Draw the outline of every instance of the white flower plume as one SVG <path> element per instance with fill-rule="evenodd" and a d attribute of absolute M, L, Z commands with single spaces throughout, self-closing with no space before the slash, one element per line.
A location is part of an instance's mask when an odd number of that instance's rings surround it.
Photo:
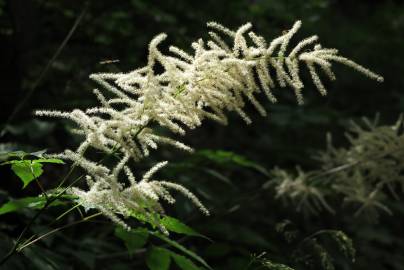
<path fill-rule="evenodd" d="M 129 162 L 138 162 L 161 144 L 168 144 L 186 151 L 193 151 L 190 147 L 176 140 L 158 134 L 150 127 L 157 124 L 183 136 L 187 130 L 200 126 L 205 117 L 227 125 L 226 112 L 234 111 L 242 117 L 246 123 L 251 123 L 250 119 L 243 109 L 246 101 L 252 104 L 262 116 L 267 115 L 264 106 L 255 98 L 262 90 L 271 102 L 277 102 L 272 90 L 277 86 L 293 88 L 299 104 L 303 103 L 302 90 L 304 86 L 300 76 L 302 66 L 306 66 L 316 87 L 323 96 L 327 93 L 318 73 L 319 68 L 330 80 L 336 80 L 332 68 L 332 62 L 340 62 L 378 81 L 383 81 L 382 77 L 348 59 L 338 55 L 338 50 L 322 48 L 317 42 L 319 37 L 313 36 L 302 40 L 288 52 L 291 39 L 301 26 L 301 22 L 297 21 L 290 30 L 269 43 L 262 37 L 250 30 L 252 25 L 248 23 L 233 31 L 215 22 L 208 23 L 211 39 L 206 41 L 201 39 L 191 44 L 194 52 L 190 54 L 174 46 L 169 47 L 170 55 L 165 55 L 157 47 L 166 38 L 166 34 L 157 35 L 149 44 L 148 62 L 146 66 L 127 73 L 99 73 L 89 76 L 103 88 L 104 92 L 93 90 L 100 104 L 96 107 L 68 112 L 50 111 L 38 111 L 37 115 L 67 118 L 79 125 L 75 132 L 86 137 L 76 151 L 67 150 L 59 156 L 73 161 L 84 169 L 88 175 L 89 191 L 77 189 L 72 190 L 85 204 L 99 209 L 113 220 L 122 224 L 124 223 L 116 214 L 126 215 L 130 209 L 143 212 L 155 211 L 160 198 L 170 202 L 175 201 L 166 189 L 174 189 L 183 193 L 195 203 L 203 212 L 207 213 L 206 209 L 193 194 L 183 187 L 171 182 L 150 180 L 154 172 L 166 164 L 160 163 L 146 173 L 142 181 L 136 182 L 128 167 Z M 116 153 L 121 159 L 112 170 L 87 158 L 85 152 L 89 147 L 107 153 Z M 122 169 L 126 174 L 127 181 L 122 181 Z M 152 209 L 144 203 L 153 201 Z M 162 66 L 162 72 L 157 72 L 157 65 Z"/>

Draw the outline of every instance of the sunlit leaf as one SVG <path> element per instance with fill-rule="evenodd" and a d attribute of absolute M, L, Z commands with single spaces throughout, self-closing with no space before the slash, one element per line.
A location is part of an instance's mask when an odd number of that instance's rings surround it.
<path fill-rule="evenodd" d="M 169 231 L 181 234 L 183 234 L 191 236 L 206 237 L 196 231 L 187 225 L 183 223 L 177 219 L 169 216 L 164 216 L 161 220 L 161 224 Z"/>
<path fill-rule="evenodd" d="M 177 219 L 169 216 L 164 216 L 161 218 L 157 215 L 155 221 L 149 220 L 151 219 L 146 218 L 146 216 L 140 213 L 131 213 L 131 216 L 135 218 L 139 221 L 143 223 L 149 223 L 153 228 L 157 228 L 159 224 L 160 225 L 164 226 L 168 231 L 186 235 L 191 236 L 203 237 L 204 238 L 210 240 L 210 239 L 194 230 L 194 229 L 183 223 Z"/>
<path fill-rule="evenodd" d="M 20 160 L 20 161 L 13 164 L 12 164 L 11 168 L 16 175 L 22 180 L 23 184 L 23 188 L 24 188 L 31 182 L 39 177 L 43 173 L 42 164 L 40 163 L 33 163 L 29 160 Z"/>
<path fill-rule="evenodd" d="M 25 160 L 21 159 L 17 160 L 11 160 L 0 164 L 3 165 L 10 164 L 13 171 L 23 182 L 23 188 L 25 188 L 28 184 L 42 175 L 43 171 L 42 167 L 42 163 L 64 164 L 63 160 L 57 159 L 51 158 L 52 159 L 47 159 Z"/>

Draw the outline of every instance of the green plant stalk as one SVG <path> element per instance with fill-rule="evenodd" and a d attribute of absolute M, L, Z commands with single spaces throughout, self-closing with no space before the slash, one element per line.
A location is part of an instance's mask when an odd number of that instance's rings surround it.
<path fill-rule="evenodd" d="M 88 216 L 78 221 L 73 222 L 60 227 L 50 231 L 26 243 L 25 243 L 16 249 L 17 252 L 19 252 L 30 245 L 54 233 L 59 231 L 73 226 L 87 221 L 93 218 L 101 215 L 103 213 L 98 212 L 98 213 Z"/>

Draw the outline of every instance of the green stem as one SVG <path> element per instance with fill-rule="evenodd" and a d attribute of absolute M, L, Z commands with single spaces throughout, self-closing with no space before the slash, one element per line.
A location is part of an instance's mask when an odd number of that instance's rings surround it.
<path fill-rule="evenodd" d="M 79 203 L 75 205 L 60 215 L 54 220 L 57 221 L 66 215 L 80 206 L 81 206 L 81 203 Z"/>
<path fill-rule="evenodd" d="M 30 245 L 54 233 L 59 231 L 73 226 L 87 221 L 91 219 L 100 215 L 102 214 L 100 212 L 89 216 L 88 216 L 78 221 L 73 222 L 60 227 L 50 231 L 46 233 L 23 245 L 22 245 L 15 250 L 18 252 L 19 252 Z"/>

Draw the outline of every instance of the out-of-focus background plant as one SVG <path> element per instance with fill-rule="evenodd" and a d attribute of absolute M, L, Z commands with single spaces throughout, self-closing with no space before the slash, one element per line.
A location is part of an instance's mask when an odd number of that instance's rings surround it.
<path fill-rule="evenodd" d="M 91 91 L 95 86 L 88 78 L 90 73 L 127 71 L 146 62 L 147 44 L 157 33 L 167 32 L 170 43 L 184 49 L 197 38 L 206 36 L 205 22 L 214 20 L 234 28 L 248 21 L 253 22 L 257 32 L 269 39 L 277 36 L 300 18 L 304 23 L 298 38 L 317 33 L 325 47 L 337 47 L 342 53 L 383 75 L 386 80 L 381 86 L 339 66 L 336 72 L 338 80 L 326 86 L 330 93 L 324 99 L 313 89 L 306 89 L 305 106 L 297 106 L 292 92 L 274 89 L 281 102 L 267 105 L 269 117 L 263 118 L 252 112 L 253 126 L 247 129 L 241 119 L 233 114 L 231 126 L 224 128 L 212 122 L 206 122 L 204 127 L 191 132 L 184 140 L 200 151 L 192 155 L 165 148 L 136 170 L 143 172 L 158 160 L 168 159 L 173 162 L 161 172 L 162 177 L 175 179 L 195 192 L 210 209 L 213 216 L 208 218 L 199 214 L 184 197 L 178 196 L 178 203 L 168 209 L 168 214 L 191 226 L 194 230 L 170 220 L 173 230 L 170 237 L 187 248 L 186 252 L 160 235 L 152 235 L 141 229 L 126 234 L 104 219 L 84 222 L 53 233 L 24 249 L 9 260 L 6 266 L 11 269 L 153 269 L 192 269 L 205 267 L 191 251 L 197 253 L 215 269 L 286 269 L 282 264 L 298 269 L 401 269 L 404 264 L 403 204 L 401 187 L 392 182 L 401 180 L 403 171 L 393 163 L 401 160 L 400 154 L 387 155 L 374 159 L 377 152 L 396 147 L 400 151 L 400 131 L 388 137 L 382 128 L 373 133 L 360 132 L 360 140 L 348 141 L 344 135 L 351 120 L 357 121 L 363 116 L 373 119 L 376 113 L 380 113 L 379 125 L 387 127 L 396 121 L 404 106 L 403 58 L 404 4 L 400 1 L 291 0 L 183 1 L 80 1 L 0 0 L 1 137 L 0 152 L 5 153 L 20 150 L 30 153 L 45 149 L 55 153 L 78 143 L 68 131 L 71 127 L 70 122 L 38 119 L 31 114 L 36 109 L 60 109 L 83 108 L 96 104 Z M 28 182 L 35 179 L 22 171 L 17 177 L 8 166 L 0 166 L 0 257 L 7 253 L 22 230 L 46 201 L 26 199 L 12 206 L 5 204 L 12 199 L 36 197 L 42 190 L 33 182 L 23 189 L 18 176 Z M 376 216 L 370 211 L 359 211 L 364 202 L 341 203 L 354 185 L 335 191 L 335 185 L 346 179 L 371 182 L 373 188 L 387 173 L 393 185 L 379 188 L 383 208 Z M 61 198 L 57 206 L 51 208 L 30 227 L 30 234 L 42 234 L 64 225 L 74 223 L 84 214 L 75 209 L 55 221 L 58 216 L 71 207 Z M 41 161 L 41 153 L 35 153 L 24 158 L 32 161 L 33 177 L 43 171 L 39 182 L 46 189 L 55 189 L 68 170 L 68 166 Z M 316 188 L 328 194 L 324 197 L 332 212 L 316 197 L 307 199 L 312 211 L 299 201 L 304 192 L 292 197 L 279 196 L 282 186 L 294 192 L 293 187 L 311 188 L 307 194 L 312 195 Z M 280 185 L 288 176 L 292 181 L 316 177 L 315 181 L 325 179 L 328 186 Z M 316 154 L 327 149 L 326 132 L 332 132 L 334 148 L 346 148 L 336 154 Z M 12 157 L 15 173 L 21 155 L 17 153 Z M 354 163 L 349 170 L 331 170 Z M 10 159 L 10 155 L 2 155 L 2 162 Z M 296 177 L 296 166 L 300 166 L 300 177 Z M 387 141 L 379 148 L 378 139 Z M 211 240 L 193 236 L 199 233 Z M 385 171 L 387 166 L 398 169 Z M 340 195 L 329 196 L 334 191 Z"/>

